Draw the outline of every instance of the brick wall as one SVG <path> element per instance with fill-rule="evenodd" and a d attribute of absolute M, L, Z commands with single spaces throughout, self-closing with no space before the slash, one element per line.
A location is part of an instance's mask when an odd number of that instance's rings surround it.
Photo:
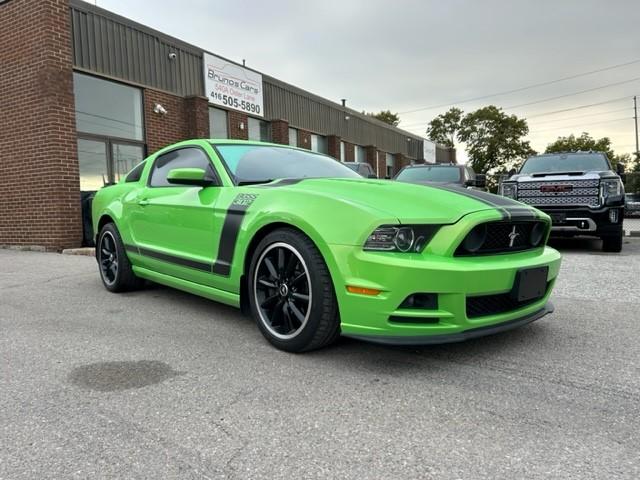
<path fill-rule="evenodd" d="M 209 123 L 209 117 L 208 102 L 207 97 L 193 96 L 191 97 L 187 97 L 184 101 L 185 115 L 187 123 L 187 130 L 188 138 L 210 138 Z"/>
<path fill-rule="evenodd" d="M 168 93 L 151 89 L 144 89 L 144 98 L 145 132 L 148 153 L 151 154 L 168 145 L 181 141 L 194 138 L 209 138 L 208 103 L 206 97 L 191 97 L 185 98 Z M 166 114 L 155 113 L 154 108 L 158 103 L 167 110 Z"/>
<path fill-rule="evenodd" d="M 328 155 L 340 161 L 340 142 L 341 140 L 339 136 L 333 135 L 329 135 L 327 138 L 328 151 Z"/>
<path fill-rule="evenodd" d="M 289 124 L 286 120 L 271 120 L 271 142 L 281 144 L 288 145 L 289 141 L 289 132 L 288 130 Z"/>
<path fill-rule="evenodd" d="M 370 145 L 365 147 L 365 156 L 366 162 L 370 165 L 373 170 L 373 172 L 377 174 L 377 150 L 375 146 Z"/>
<path fill-rule="evenodd" d="M 386 157 L 385 152 L 381 151 L 377 151 L 377 171 L 374 167 L 374 171 L 376 171 L 379 178 L 385 178 L 387 175 L 387 170 Z"/>
<path fill-rule="evenodd" d="M 12 0 L 0 5 L 0 185 L 0 245 L 39 245 L 51 250 L 80 246 L 82 233 L 73 88 L 71 37 L 68 0 Z"/>
<path fill-rule="evenodd" d="M 298 134 L 298 147 L 300 148 L 311 149 L 311 133 L 308 131 L 300 129 L 297 130 Z"/>
<path fill-rule="evenodd" d="M 246 140 L 248 139 L 248 118 L 246 114 L 237 111 L 229 110 L 228 113 L 228 124 L 229 138 L 233 139 Z"/>
<path fill-rule="evenodd" d="M 347 162 L 354 162 L 355 160 L 355 148 L 354 144 L 348 142 L 344 142 L 345 146 L 345 157 L 344 161 Z"/>
<path fill-rule="evenodd" d="M 394 174 L 398 172 L 405 166 L 410 164 L 410 159 L 405 156 L 405 155 L 401 153 L 398 153 L 394 154 Z"/>

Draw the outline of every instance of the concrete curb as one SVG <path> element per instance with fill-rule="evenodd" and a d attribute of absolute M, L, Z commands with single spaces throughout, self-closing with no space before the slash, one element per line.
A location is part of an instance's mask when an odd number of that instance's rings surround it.
<path fill-rule="evenodd" d="M 92 247 L 85 247 L 81 248 L 76 248 L 64 249 L 61 253 L 65 255 L 70 255 L 91 256 L 95 256 L 95 249 Z"/>

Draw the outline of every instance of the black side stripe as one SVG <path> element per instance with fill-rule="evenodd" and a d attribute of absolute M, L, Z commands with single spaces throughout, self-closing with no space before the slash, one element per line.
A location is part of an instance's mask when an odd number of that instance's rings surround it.
<path fill-rule="evenodd" d="M 236 244 L 241 225 L 246 212 L 258 195 L 254 194 L 238 194 L 235 198 L 227 211 L 221 232 L 217 259 L 212 263 L 201 262 L 130 244 L 125 244 L 125 249 L 130 252 L 187 267 L 219 275 L 229 276 Z"/>
<path fill-rule="evenodd" d="M 212 273 L 229 277 L 238 236 L 243 219 L 247 210 L 252 204 L 258 196 L 257 194 L 249 194 L 241 193 L 236 196 L 232 202 L 228 210 L 222 227 L 218 251 L 217 258 L 212 267 Z"/>
<path fill-rule="evenodd" d="M 248 206 L 249 205 L 238 205 L 230 208 L 227 212 L 222 229 L 218 250 L 218 256 L 213 265 L 212 272 L 219 275 L 229 276 L 237 239 L 242 221 Z"/>
<path fill-rule="evenodd" d="M 125 245 L 126 250 L 134 253 L 156 259 L 170 263 L 195 269 L 207 272 L 211 272 L 211 264 L 203 262 L 196 261 L 146 248 L 128 244 Z"/>

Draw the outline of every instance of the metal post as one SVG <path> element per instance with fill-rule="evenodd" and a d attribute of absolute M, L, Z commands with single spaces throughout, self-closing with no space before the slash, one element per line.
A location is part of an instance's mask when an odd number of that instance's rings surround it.
<path fill-rule="evenodd" d="M 636 148 L 635 150 L 636 160 L 640 159 L 640 152 L 638 134 L 638 124 L 637 103 L 637 97 L 635 96 L 633 97 L 634 103 L 634 110 L 635 132 Z"/>

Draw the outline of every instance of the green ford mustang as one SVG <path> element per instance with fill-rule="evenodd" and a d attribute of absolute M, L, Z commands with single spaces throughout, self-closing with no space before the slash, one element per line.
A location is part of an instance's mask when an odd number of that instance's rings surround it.
<path fill-rule="evenodd" d="M 310 151 L 265 143 L 223 140 L 193 140 L 172 145 L 150 156 L 116 184 L 99 190 L 92 204 L 99 270 L 104 286 L 113 293 L 135 289 L 146 279 L 250 311 L 264 336 L 279 349 L 298 352 L 323 347 L 341 335 L 383 343 L 409 345 L 452 342 L 514 328 L 540 318 L 554 309 L 548 300 L 560 267 L 560 254 L 546 245 L 551 220 L 544 213 L 504 197 L 447 185 L 417 185 L 385 180 L 365 179 L 333 159 Z"/>

